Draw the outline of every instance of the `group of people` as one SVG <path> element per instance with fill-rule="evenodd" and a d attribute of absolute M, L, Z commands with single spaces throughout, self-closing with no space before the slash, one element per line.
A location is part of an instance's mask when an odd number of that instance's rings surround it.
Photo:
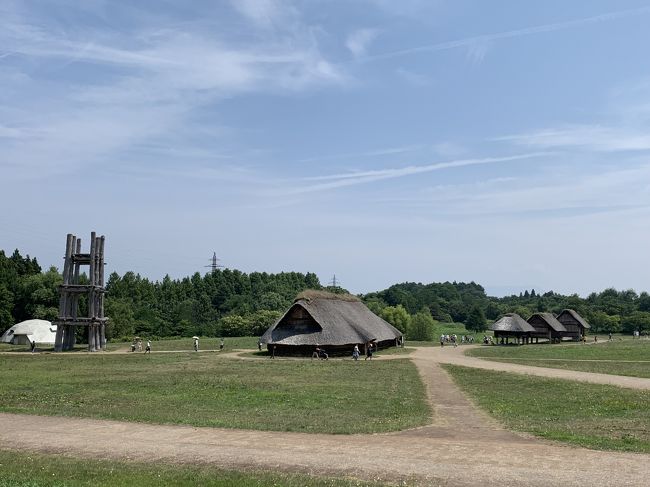
<path fill-rule="evenodd" d="M 377 350 L 377 343 L 373 341 L 366 343 L 365 356 L 364 360 L 372 359 L 373 355 Z M 352 358 L 356 361 L 360 358 L 360 351 L 359 347 L 355 343 L 353 350 Z"/>
<path fill-rule="evenodd" d="M 440 339 L 440 346 L 443 347 L 447 343 L 451 343 L 455 347 L 457 347 L 458 343 L 458 338 L 456 334 L 448 335 L 450 334 L 441 334 Z M 463 336 L 463 344 L 465 341 L 466 336 Z"/>
<path fill-rule="evenodd" d="M 142 352 L 142 347 L 143 347 L 141 338 L 136 338 L 132 341 L 131 348 L 131 352 L 136 352 L 136 349 L 138 352 Z M 147 340 L 145 349 L 145 353 L 150 353 L 151 351 L 151 344 L 150 340 Z"/>
<path fill-rule="evenodd" d="M 372 359 L 373 355 L 377 350 L 377 346 L 376 342 L 372 341 L 366 344 L 365 351 L 365 360 Z M 323 360 L 328 360 L 329 354 L 317 344 L 312 354 L 312 359 L 317 358 Z M 352 353 L 352 357 L 354 361 L 358 361 L 361 354 L 360 349 L 358 344 L 355 344 Z"/>
<path fill-rule="evenodd" d="M 198 352 L 199 350 L 199 337 L 195 336 L 194 338 L 193 336 L 193 345 L 194 351 Z M 224 338 L 221 338 L 219 347 L 219 351 L 223 351 L 225 345 L 225 341 Z"/>

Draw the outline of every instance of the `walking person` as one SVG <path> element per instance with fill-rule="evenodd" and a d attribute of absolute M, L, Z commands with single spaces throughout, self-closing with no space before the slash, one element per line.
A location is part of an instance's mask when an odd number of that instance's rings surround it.
<path fill-rule="evenodd" d="M 33 353 L 35 352 L 36 344 L 35 338 L 34 340 L 30 342 L 31 348 L 31 353 Z"/>
<path fill-rule="evenodd" d="M 368 342 L 368 343 L 366 346 L 366 356 L 364 360 L 372 359 L 373 353 L 373 346 L 372 342 Z"/>
<path fill-rule="evenodd" d="M 443 333 L 440 337 L 440 346 L 443 347 L 444 347 L 444 344 L 445 338 Z"/>
<path fill-rule="evenodd" d="M 199 338 L 195 336 L 193 339 L 194 339 L 193 345 L 194 347 L 194 351 L 197 352 L 199 351 Z"/>
<path fill-rule="evenodd" d="M 222 338 L 220 342 L 220 346 L 219 350 L 222 351 L 224 348 L 224 338 Z"/>
<path fill-rule="evenodd" d="M 150 355 L 151 351 L 151 344 L 150 340 L 147 340 L 147 342 L 144 354 L 149 353 Z"/>
<path fill-rule="evenodd" d="M 360 357 L 360 353 L 358 345 L 355 344 L 353 350 L 353 355 L 352 353 L 353 360 L 358 361 L 359 357 Z"/>

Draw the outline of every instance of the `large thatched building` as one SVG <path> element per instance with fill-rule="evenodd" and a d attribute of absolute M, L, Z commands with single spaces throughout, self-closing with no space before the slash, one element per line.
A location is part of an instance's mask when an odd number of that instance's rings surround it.
<path fill-rule="evenodd" d="M 401 341 L 402 333 L 390 324 L 373 313 L 356 297 L 348 295 L 341 295 L 315 291 L 302 292 L 283 316 L 265 332 L 261 338 L 261 343 L 266 345 L 268 350 L 275 348 L 275 354 L 311 354 L 317 345 L 329 352 L 344 351 L 351 352 L 355 343 L 363 351 L 366 344 L 373 341 L 380 347 L 391 346 Z"/>

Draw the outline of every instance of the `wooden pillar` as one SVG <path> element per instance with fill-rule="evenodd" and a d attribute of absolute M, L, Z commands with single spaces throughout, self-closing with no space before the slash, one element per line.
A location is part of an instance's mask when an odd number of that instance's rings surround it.
<path fill-rule="evenodd" d="M 64 344 L 65 330 L 62 322 L 65 320 L 67 308 L 67 302 L 68 294 L 66 289 L 62 286 L 59 307 L 59 321 L 57 327 L 57 332 L 55 340 L 55 352 L 59 352 L 63 350 Z M 63 275 L 63 286 L 69 285 L 69 268 L 71 264 L 71 258 L 73 250 L 72 244 L 74 236 L 68 233 L 66 243 L 66 250 L 62 275 Z"/>
<path fill-rule="evenodd" d="M 90 352 L 94 352 L 95 350 L 95 333 L 94 326 L 96 325 L 90 324 L 88 326 L 88 351 Z"/>

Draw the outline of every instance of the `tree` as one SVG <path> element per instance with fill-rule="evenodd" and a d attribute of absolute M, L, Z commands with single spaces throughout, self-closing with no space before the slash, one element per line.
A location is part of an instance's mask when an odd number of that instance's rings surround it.
<path fill-rule="evenodd" d="M 620 321 L 620 316 L 611 316 L 606 313 L 602 311 L 595 311 L 589 315 L 589 322 L 592 327 L 592 332 L 610 332 L 612 333 L 620 331 L 621 324 Z"/>
<path fill-rule="evenodd" d="M 433 338 L 433 329 L 435 322 L 432 317 L 428 308 L 424 308 L 414 315 L 411 321 L 410 330 L 408 337 L 410 340 L 431 341 Z"/>
<path fill-rule="evenodd" d="M 14 305 L 13 294 L 7 288 L 4 284 L 0 284 L 0 334 L 10 327 L 14 325 L 12 313 Z"/>
<path fill-rule="evenodd" d="M 623 317 L 621 321 L 621 328 L 623 332 L 631 333 L 636 330 L 641 332 L 645 331 L 646 332 L 650 331 L 650 312 L 635 311 L 631 315 Z"/>
<path fill-rule="evenodd" d="M 118 339 L 131 340 L 135 333 L 135 321 L 132 306 L 126 299 L 117 299 L 109 301 L 105 304 L 105 314 L 110 318 L 106 328 L 106 338 L 110 340 Z"/>
<path fill-rule="evenodd" d="M 62 282 L 62 277 L 55 267 L 51 267 L 47 272 L 27 276 L 22 281 L 22 285 L 20 291 L 20 300 L 23 310 L 23 315 L 17 317 L 20 319 L 27 319 L 32 318 L 43 319 L 51 321 L 56 319 L 58 315 L 59 297 L 58 287 Z"/>
<path fill-rule="evenodd" d="M 471 310 L 465 323 L 467 329 L 478 332 L 483 331 L 487 328 L 486 323 L 486 319 L 482 309 L 476 304 Z"/>
<path fill-rule="evenodd" d="M 637 301 L 637 306 L 639 311 L 643 311 L 650 312 L 650 295 L 646 292 L 642 292 L 639 296 L 638 300 Z"/>
<path fill-rule="evenodd" d="M 411 317 L 404 307 L 400 305 L 395 306 L 388 306 L 383 309 L 380 316 L 404 334 L 410 334 L 409 327 L 411 321 Z"/>
<path fill-rule="evenodd" d="M 252 336 L 260 336 L 273 324 L 279 319 L 283 312 L 272 310 L 259 310 L 247 316 L 249 323 L 248 327 Z"/>
<path fill-rule="evenodd" d="M 499 318 L 499 317 L 502 313 L 500 306 L 496 303 L 492 301 L 490 301 L 487 306 L 486 309 L 485 314 L 487 318 L 491 320 L 495 320 Z"/>

